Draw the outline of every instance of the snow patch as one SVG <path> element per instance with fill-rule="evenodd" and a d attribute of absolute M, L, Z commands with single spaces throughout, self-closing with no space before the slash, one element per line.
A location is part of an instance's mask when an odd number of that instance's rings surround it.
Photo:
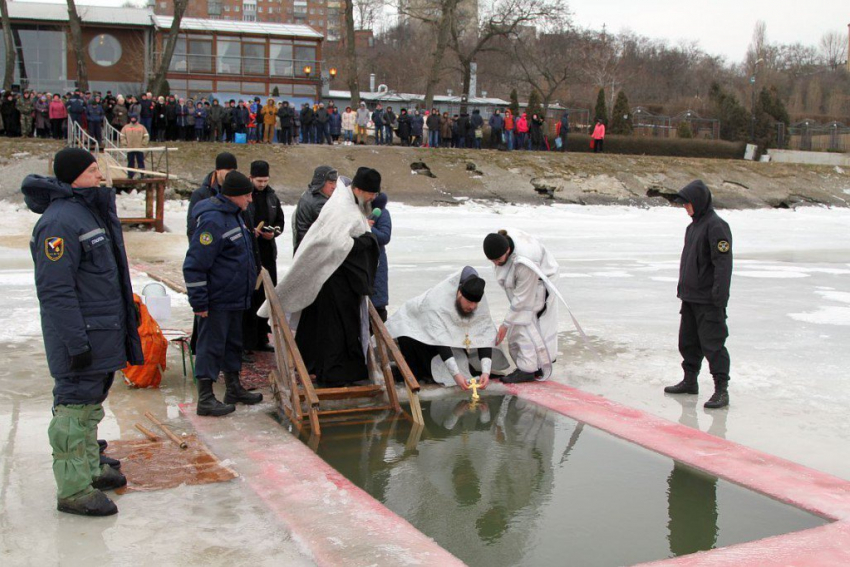
<path fill-rule="evenodd" d="M 808 323 L 825 325 L 850 326 L 850 307 L 833 307 L 820 307 L 817 311 L 800 313 L 791 313 L 787 315 L 794 320 Z"/>
<path fill-rule="evenodd" d="M 739 277 L 759 278 L 766 279 L 790 279 L 811 277 L 808 274 L 797 271 L 737 271 L 732 274 Z"/>

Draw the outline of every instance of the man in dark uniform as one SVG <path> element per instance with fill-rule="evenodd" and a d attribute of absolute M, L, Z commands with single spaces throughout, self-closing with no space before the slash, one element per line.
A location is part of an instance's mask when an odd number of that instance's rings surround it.
<path fill-rule="evenodd" d="M 308 188 L 301 196 L 294 212 L 292 221 L 293 239 L 293 254 L 298 248 L 302 240 L 312 225 L 318 218 L 322 208 L 327 202 L 336 188 L 338 176 L 337 170 L 327 165 L 323 165 L 316 168 Z"/>
<path fill-rule="evenodd" d="M 277 272 L 276 268 L 277 248 L 275 239 L 283 233 L 285 221 L 280 201 L 269 184 L 269 163 L 259 160 L 252 162 L 250 179 L 253 185 L 252 201 L 248 209 L 254 224 L 252 228 L 257 241 L 260 265 L 268 271 L 273 284 L 277 285 Z M 268 341 L 270 330 L 267 319 L 257 316 L 257 311 L 266 299 L 263 287 L 253 292 L 252 307 L 244 312 L 243 325 L 244 347 L 246 351 L 261 350 L 273 350 Z"/>
<path fill-rule="evenodd" d="M 192 193 L 187 210 L 187 235 L 191 243 L 192 237 L 196 228 L 197 218 L 193 211 L 197 204 L 220 193 L 223 182 L 228 173 L 237 169 L 237 158 L 229 152 L 222 152 L 216 156 L 215 170 L 206 176 L 201 186 Z M 259 266 L 259 252 L 256 238 L 252 230 L 249 239 L 254 257 L 254 265 Z M 197 343 L 198 326 L 196 320 L 193 325 L 192 337 L 190 343 L 190 347 L 193 353 L 196 351 Z M 245 226 L 255 227 L 250 210 L 246 209 L 241 212 Z M 246 362 L 254 362 L 250 357 L 246 356 L 242 358 Z"/>
<path fill-rule="evenodd" d="M 216 155 L 215 170 L 207 175 L 199 188 L 194 191 L 191 196 L 187 211 L 187 235 L 190 241 L 196 227 L 193 221 L 194 216 L 193 211 L 194 207 L 200 202 L 219 193 L 224 180 L 226 176 L 229 172 L 237 169 L 237 160 L 235 156 L 228 152 L 223 152 Z"/>
<path fill-rule="evenodd" d="M 242 312 L 251 307 L 251 296 L 255 286 L 257 272 L 251 243 L 252 231 L 245 223 L 242 214 L 251 202 L 253 185 L 249 179 L 237 171 L 232 171 L 225 177 L 220 194 L 201 201 L 195 208 L 193 220 L 197 227 L 191 238 L 183 267 L 183 271 L 190 302 L 197 319 L 197 337 L 195 373 L 198 386 L 197 415 L 221 416 L 233 412 L 235 403 L 256 404 L 262 400 L 262 394 L 249 392 L 242 387 L 240 381 L 242 342 Z M 213 383 L 218 379 L 219 371 L 223 371 L 226 385 L 225 403 L 218 402 L 213 393 Z"/>
<path fill-rule="evenodd" d="M 97 427 L 104 416 L 103 403 L 113 382 L 114 373 L 128 364 L 138 365 L 144 362 L 137 326 L 137 318 L 121 227 L 116 210 L 114 189 L 99 186 L 103 178 L 93 154 L 78 148 L 66 148 L 56 154 L 54 160 L 55 179 L 30 174 L 21 186 L 28 208 L 42 216 L 35 226 L 30 246 L 35 266 L 35 282 L 41 309 L 41 322 L 48 365 L 54 380 L 53 418 L 47 431 L 53 451 L 53 469 L 58 488 L 57 510 L 80 515 L 105 516 L 117 513 L 117 506 L 101 491 L 126 486 L 126 478 L 119 472 L 100 462 Z"/>
<path fill-rule="evenodd" d="M 714 394 L 703 406 L 709 409 L 723 408 L 729 404 L 728 390 L 730 359 L 725 344 L 728 333 L 726 322 L 726 308 L 729 298 L 733 263 L 732 254 L 732 236 L 728 224 L 719 217 L 714 210 L 710 191 L 700 179 L 685 186 L 677 195 L 676 202 L 683 205 L 693 220 L 686 232 L 681 260 L 677 295 L 682 301 L 679 337 L 679 349 L 683 359 L 684 378 L 680 383 L 664 388 L 667 394 L 698 394 L 697 379 L 703 358 L 707 358 L 715 386 Z"/>

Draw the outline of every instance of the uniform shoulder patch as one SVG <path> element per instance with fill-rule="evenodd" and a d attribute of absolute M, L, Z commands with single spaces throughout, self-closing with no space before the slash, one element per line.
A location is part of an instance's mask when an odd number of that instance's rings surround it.
<path fill-rule="evenodd" d="M 729 252 L 731 248 L 731 244 L 726 240 L 720 240 L 717 244 L 717 248 L 719 252 L 724 254 Z"/>
<path fill-rule="evenodd" d="M 45 239 L 45 254 L 48 259 L 55 262 L 62 258 L 65 248 L 64 243 L 64 239 L 60 237 L 49 237 Z"/>
<path fill-rule="evenodd" d="M 208 245 L 212 243 L 213 241 L 213 237 L 211 233 L 206 231 L 205 231 L 200 234 L 199 238 L 199 242 L 203 245 Z"/>

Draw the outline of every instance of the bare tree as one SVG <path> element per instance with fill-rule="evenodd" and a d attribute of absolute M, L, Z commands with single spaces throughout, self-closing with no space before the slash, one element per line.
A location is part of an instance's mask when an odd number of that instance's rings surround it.
<path fill-rule="evenodd" d="M 354 7 L 355 13 L 355 23 L 356 29 L 367 30 L 373 30 L 383 14 L 385 4 L 384 0 L 356 0 Z"/>
<path fill-rule="evenodd" d="M 2 15 L 2 27 L 4 39 L 5 51 L 5 61 L 3 87 L 6 91 L 10 90 L 13 82 L 14 74 L 14 68 L 16 60 L 16 52 L 13 39 L 11 26 L 8 11 L 7 0 L 0 0 L 0 15 Z"/>
<path fill-rule="evenodd" d="M 467 24 L 469 18 L 455 17 L 451 28 L 449 46 L 458 58 L 463 80 L 462 92 L 469 98 L 470 94 L 472 64 L 480 53 L 498 48 L 494 46 L 495 40 L 502 38 L 516 41 L 520 41 L 533 35 L 536 26 L 545 24 L 554 29 L 563 29 L 567 26 L 569 15 L 567 4 L 562 0 L 490 0 L 479 4 L 479 18 L 477 27 L 472 29 Z"/>
<path fill-rule="evenodd" d="M 348 84 L 353 108 L 358 108 L 360 104 L 360 91 L 358 73 L 357 56 L 355 38 L 354 0 L 345 0 L 345 39 L 346 57 L 348 69 Z"/>
<path fill-rule="evenodd" d="M 845 62 L 847 57 L 848 39 L 847 34 L 835 31 L 824 33 L 819 44 L 821 56 L 826 64 L 830 69 L 834 71 Z"/>
<path fill-rule="evenodd" d="M 166 77 L 175 50 L 180 29 L 181 22 L 189 2 L 189 0 L 174 0 L 174 14 L 171 26 L 165 40 L 165 46 L 156 71 L 148 84 L 148 90 L 155 95 L 170 94 L 164 92 Z"/>
<path fill-rule="evenodd" d="M 399 12 L 404 15 L 428 25 L 434 31 L 433 48 L 430 58 L 426 82 L 424 107 L 428 109 L 433 108 L 433 100 L 435 91 L 444 70 L 443 62 L 450 38 L 452 29 L 456 24 L 457 10 L 460 0 L 423 0 L 413 3 L 405 3 L 399 6 Z"/>
<path fill-rule="evenodd" d="M 82 27 L 81 20 L 76 8 L 74 0 L 67 0 L 69 19 L 70 34 L 76 63 L 77 75 L 77 88 L 84 91 L 89 90 L 85 54 L 82 43 Z"/>
<path fill-rule="evenodd" d="M 576 34 L 569 32 L 552 34 L 540 34 L 531 39 L 513 42 L 515 64 L 519 71 L 519 78 L 528 84 L 540 94 L 545 115 L 556 92 L 570 81 L 576 79 L 579 75 L 574 52 Z"/>

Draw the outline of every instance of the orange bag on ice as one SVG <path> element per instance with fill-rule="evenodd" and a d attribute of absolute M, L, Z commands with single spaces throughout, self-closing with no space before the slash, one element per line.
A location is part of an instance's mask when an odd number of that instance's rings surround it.
<path fill-rule="evenodd" d="M 158 324 L 153 318 L 139 296 L 134 293 L 134 298 L 140 321 L 138 329 L 144 356 L 144 364 L 135 366 L 129 365 L 122 370 L 127 385 L 139 388 L 159 387 L 162 377 L 162 372 L 166 367 L 166 356 L 168 344 Z"/>

